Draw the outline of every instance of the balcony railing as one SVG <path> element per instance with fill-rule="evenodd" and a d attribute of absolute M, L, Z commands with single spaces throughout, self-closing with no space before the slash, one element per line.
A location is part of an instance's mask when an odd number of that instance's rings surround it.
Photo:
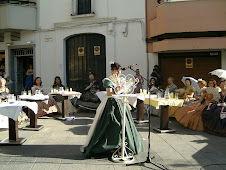
<path fill-rule="evenodd" d="M 25 5 L 36 5 L 36 1 L 34 0 L 0 0 L 0 4 L 10 4 Z"/>

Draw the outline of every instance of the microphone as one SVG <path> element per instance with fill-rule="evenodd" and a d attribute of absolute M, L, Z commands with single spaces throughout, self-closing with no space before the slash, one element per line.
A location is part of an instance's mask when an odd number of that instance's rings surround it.
<path fill-rule="evenodd" d="M 132 69 L 130 68 L 134 66 L 138 64 L 133 64 L 131 65 L 130 65 L 126 67 L 122 68 L 123 71 L 129 69 L 129 68 Z"/>

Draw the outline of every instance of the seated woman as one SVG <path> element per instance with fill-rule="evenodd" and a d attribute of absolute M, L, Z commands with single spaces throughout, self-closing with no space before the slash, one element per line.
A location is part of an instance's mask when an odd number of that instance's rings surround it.
<path fill-rule="evenodd" d="M 209 81 L 208 84 L 209 87 L 204 90 L 204 94 L 200 100 L 192 103 L 191 104 L 187 106 L 177 110 L 174 116 L 178 122 L 187 127 L 193 130 L 202 131 L 204 131 L 203 123 L 202 118 L 202 112 L 206 106 L 210 103 L 217 103 L 219 100 L 220 96 L 217 89 L 215 88 L 214 87 L 214 83 L 213 81 Z"/>
<path fill-rule="evenodd" d="M 56 76 L 54 82 L 53 86 L 51 86 L 55 89 L 59 90 L 60 86 L 61 87 L 65 88 L 63 84 L 62 83 L 61 78 L 58 76 Z M 62 100 L 62 96 L 58 95 L 52 97 L 54 98 L 56 102 L 61 102 Z"/>
<path fill-rule="evenodd" d="M 222 81 L 220 84 L 221 91 L 220 94 L 220 98 L 219 102 L 221 103 L 221 106 L 216 105 L 218 104 L 211 103 L 204 109 L 202 115 L 203 125 L 206 132 L 219 136 L 226 136 L 226 110 L 225 106 L 226 100 L 226 81 Z"/>
<path fill-rule="evenodd" d="M 158 83 L 156 78 L 155 77 L 151 77 L 150 81 L 149 88 L 151 94 L 157 94 L 158 90 Z"/>
<path fill-rule="evenodd" d="M 116 150 L 121 144 L 122 117 L 123 104 L 121 99 L 112 97 L 112 95 L 120 93 L 122 87 L 120 85 L 118 81 L 119 76 L 121 73 L 121 66 L 115 62 L 111 64 L 112 76 L 103 80 L 103 84 L 107 91 L 108 97 L 103 100 L 97 110 L 97 112 L 92 125 L 89 130 L 86 142 L 81 148 L 81 151 L 85 153 L 85 158 L 90 158 L 93 154 L 102 153 L 109 151 Z M 141 137 L 136 128 L 134 124 L 132 116 L 130 111 L 128 107 L 126 109 L 126 137 L 127 147 L 131 149 L 135 155 L 143 151 L 143 146 Z"/>
<path fill-rule="evenodd" d="M 168 80 L 168 85 L 165 90 L 166 92 L 168 89 L 169 93 L 174 92 L 175 92 L 176 88 L 177 90 L 178 88 L 174 83 L 174 78 L 173 77 L 169 77 Z"/>
<path fill-rule="evenodd" d="M 88 76 L 89 77 L 89 81 L 86 83 L 84 91 L 85 91 L 82 95 L 80 99 L 85 102 L 95 102 L 93 103 L 99 102 L 99 99 L 97 95 L 96 94 L 97 91 L 99 91 L 99 84 L 94 78 L 94 74 L 90 72 Z"/>
<path fill-rule="evenodd" d="M 61 87 L 65 88 L 63 84 L 62 83 L 61 78 L 58 76 L 56 76 L 54 82 L 54 83 L 52 87 L 55 89 L 59 89 Z"/>
<path fill-rule="evenodd" d="M 3 78 L 0 78 L 0 96 L 1 100 L 5 100 L 6 98 L 6 96 L 9 92 L 9 90 L 6 86 L 5 88 L 6 82 L 7 81 Z"/>
<path fill-rule="evenodd" d="M 190 79 L 186 79 L 185 82 L 185 86 L 184 88 L 175 90 L 175 92 L 178 92 L 179 94 L 178 96 L 182 99 L 192 98 L 193 97 L 195 92 L 195 88 L 191 86 L 191 81 Z"/>
<path fill-rule="evenodd" d="M 200 89 L 196 92 L 194 98 L 196 98 L 198 100 L 203 96 L 203 92 L 206 88 L 207 84 L 205 80 L 199 79 L 198 80 L 198 85 Z"/>
<path fill-rule="evenodd" d="M 49 97 L 48 103 L 44 102 L 46 101 L 37 101 L 38 107 L 38 117 L 41 116 L 52 113 L 56 112 L 60 112 L 60 110 L 55 100 L 50 96 Z M 35 94 L 37 90 L 41 90 L 39 91 L 43 92 L 42 82 L 40 77 L 36 77 L 36 79 L 34 81 L 32 89 L 32 94 Z"/>
<path fill-rule="evenodd" d="M 190 79 L 186 79 L 185 82 L 185 87 L 180 89 L 176 89 L 175 92 L 178 93 L 178 97 L 181 99 L 185 99 L 185 100 L 193 97 L 195 92 L 195 88 L 191 86 L 191 81 Z M 169 109 L 169 117 L 174 117 L 174 115 L 178 109 L 178 107 L 176 106 L 170 106 Z"/>

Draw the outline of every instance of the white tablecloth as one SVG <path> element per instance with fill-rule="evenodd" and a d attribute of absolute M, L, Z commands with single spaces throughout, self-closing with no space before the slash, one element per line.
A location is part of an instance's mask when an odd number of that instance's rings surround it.
<path fill-rule="evenodd" d="M 33 96 L 25 95 L 21 95 L 19 98 L 23 100 L 35 100 L 33 101 L 38 100 L 48 100 L 49 98 L 49 96 L 47 95 L 40 94 L 38 95 L 31 95 Z"/>
<path fill-rule="evenodd" d="M 27 107 L 32 110 L 35 114 L 37 114 L 38 108 L 38 106 L 36 102 L 17 101 L 13 103 L 3 102 L 0 104 L 0 114 L 4 116 L 8 116 L 6 117 L 13 119 L 15 122 L 18 119 L 19 115 L 22 110 L 22 107 Z"/>
<path fill-rule="evenodd" d="M 4 128 L 4 129 L 9 127 L 8 124 L 8 117 L 6 116 L 0 115 L 0 129 Z"/>
<path fill-rule="evenodd" d="M 139 93 L 137 94 L 128 94 L 127 97 L 129 104 L 133 106 L 134 107 L 136 107 L 137 101 L 137 99 L 144 101 L 149 98 L 149 95 L 144 95 L 142 92 L 141 94 Z M 107 92 L 105 91 L 100 91 L 96 93 L 96 94 L 101 101 L 105 98 L 107 97 Z M 150 98 L 157 98 L 157 95 L 150 95 Z"/>
<path fill-rule="evenodd" d="M 48 93 L 48 95 L 56 95 L 69 96 L 69 99 L 71 99 L 75 97 L 76 96 L 78 98 L 80 98 L 82 94 L 80 92 L 72 91 L 64 91 L 62 92 L 58 92 Z"/>

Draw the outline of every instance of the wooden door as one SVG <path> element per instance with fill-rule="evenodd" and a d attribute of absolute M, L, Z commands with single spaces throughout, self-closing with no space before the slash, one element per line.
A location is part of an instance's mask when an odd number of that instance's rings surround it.
<path fill-rule="evenodd" d="M 102 85 L 102 81 L 106 76 L 106 61 L 105 40 L 105 36 L 98 34 L 82 34 L 80 35 L 76 35 L 68 39 L 66 42 L 67 52 L 66 50 L 67 56 L 66 60 L 67 80 L 67 84 L 68 86 L 73 88 L 78 91 L 83 91 L 84 87 L 86 81 L 88 81 L 88 73 L 90 72 L 94 73 L 95 78 L 101 85 L 101 89 L 103 89 Z M 100 48 L 100 53 L 99 55 L 95 54 L 94 53 L 94 46 L 99 46 Z M 78 50 L 79 48 L 83 48 L 84 50 L 84 54 L 79 54 Z"/>
<path fill-rule="evenodd" d="M 167 78 L 172 76 L 175 80 L 175 84 L 179 87 L 183 87 L 184 86 L 182 82 L 181 83 L 181 78 L 184 76 L 192 77 L 196 79 L 202 78 L 203 79 L 207 81 L 212 78 L 218 81 L 219 81 L 218 77 L 208 74 L 209 72 L 221 67 L 221 52 L 201 52 L 199 53 L 175 53 L 163 54 L 159 54 L 159 63 L 161 70 L 163 74 L 164 81 L 164 85 L 162 86 L 166 87 L 167 85 Z M 186 58 L 192 58 L 193 60 L 193 68 L 186 68 Z"/>

